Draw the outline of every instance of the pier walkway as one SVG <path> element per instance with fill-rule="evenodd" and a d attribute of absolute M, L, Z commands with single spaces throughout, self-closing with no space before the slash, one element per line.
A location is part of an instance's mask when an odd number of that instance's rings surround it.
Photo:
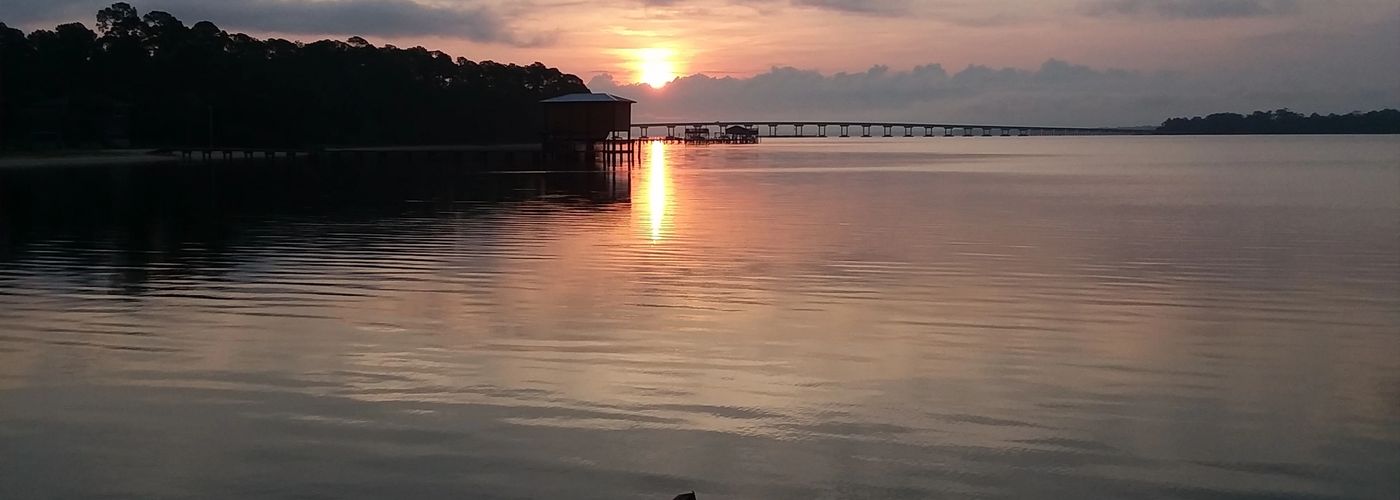
<path fill-rule="evenodd" d="M 638 131 L 643 140 L 649 138 L 651 129 L 666 129 L 666 137 L 677 137 L 677 129 L 714 128 L 718 133 L 734 125 L 761 131 L 764 138 L 835 137 L 891 137 L 1018 136 L 1144 135 L 1151 134 L 1151 130 L 1131 128 L 1096 128 L 974 124 L 867 121 L 760 121 L 723 120 L 701 122 L 689 121 L 632 123 L 632 128 Z M 854 128 L 857 135 L 851 135 Z"/>
<path fill-rule="evenodd" d="M 296 148 L 194 146 L 163 148 L 155 153 L 174 155 L 183 160 L 226 160 L 279 160 L 373 162 L 386 163 L 391 161 L 406 164 L 425 162 L 466 167 L 496 168 L 505 170 L 523 168 L 537 169 L 544 165 L 571 163 L 588 164 L 595 163 L 605 166 L 624 165 L 634 163 L 641 150 L 638 139 L 613 139 L 595 142 L 591 148 L 564 151 L 547 149 L 541 144 L 390 146 L 370 147 L 330 147 Z"/>

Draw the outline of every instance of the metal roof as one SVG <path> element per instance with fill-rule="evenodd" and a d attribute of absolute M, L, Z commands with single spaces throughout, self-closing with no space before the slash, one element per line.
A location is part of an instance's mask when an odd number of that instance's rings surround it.
<path fill-rule="evenodd" d="M 563 103 L 586 102 L 616 102 L 635 103 L 635 101 L 614 95 L 605 93 L 574 93 L 540 101 L 543 103 Z"/>

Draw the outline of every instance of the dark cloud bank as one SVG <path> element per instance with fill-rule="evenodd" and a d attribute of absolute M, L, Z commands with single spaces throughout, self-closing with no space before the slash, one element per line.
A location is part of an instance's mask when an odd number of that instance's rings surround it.
<path fill-rule="evenodd" d="M 1203 19 L 1260 17 L 1292 14 L 1298 12 L 1299 0 L 1098 0 L 1085 4 L 1083 10 L 1086 14 L 1104 16 L 1113 15 L 1192 19 Z"/>
<path fill-rule="evenodd" d="M 901 72 L 879 65 L 865 72 L 829 74 L 778 66 L 751 78 L 695 76 L 683 77 L 657 92 L 641 84 L 623 84 L 607 74 L 594 77 L 588 84 L 594 92 L 608 92 L 636 98 L 642 103 L 637 111 L 641 119 L 671 119 L 730 120 L 755 119 L 830 120 L 849 119 L 980 122 L 1073 126 L 1127 126 L 1160 124 L 1164 118 L 1229 110 L 1243 111 L 1289 107 L 1305 111 L 1342 112 L 1400 106 L 1400 90 L 1381 82 L 1368 86 L 1315 90 L 1281 90 L 1269 83 L 1222 75 L 1210 78 L 1194 77 L 1179 73 L 1146 73 L 1118 70 L 1101 70 L 1051 59 L 1035 70 L 973 66 L 951 73 L 936 63 Z"/>

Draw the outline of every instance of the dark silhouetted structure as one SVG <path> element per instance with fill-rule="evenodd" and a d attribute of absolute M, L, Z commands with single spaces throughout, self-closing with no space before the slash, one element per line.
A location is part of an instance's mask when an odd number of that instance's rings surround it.
<path fill-rule="evenodd" d="M 540 103 L 544 106 L 543 148 L 546 154 L 557 160 L 578 161 L 590 164 L 600 160 L 602 165 L 614 165 L 635 160 L 635 154 L 639 151 L 630 135 L 631 121 L 631 106 L 636 101 L 605 93 L 575 93 L 544 100 Z"/>
<path fill-rule="evenodd" d="M 731 137 L 759 137 L 759 131 L 755 128 L 735 125 L 724 128 L 724 134 Z"/>
<path fill-rule="evenodd" d="M 700 142 L 710 140 L 711 136 L 709 128 L 706 126 L 691 126 L 684 129 L 684 140 L 688 142 Z"/>
<path fill-rule="evenodd" d="M 566 141 L 598 141 L 630 135 L 632 100 L 606 93 L 575 93 L 543 100 L 545 115 L 545 142 Z"/>
<path fill-rule="evenodd" d="M 687 144 L 755 144 L 759 142 L 760 135 L 756 127 L 751 126 L 744 126 L 736 125 L 730 126 L 703 124 L 691 124 L 684 129 L 684 136 L 679 138 L 674 136 L 674 127 L 668 127 L 668 135 L 662 140 L 671 141 L 678 141 Z M 712 132 L 711 126 L 717 126 L 718 132 Z"/>
<path fill-rule="evenodd" d="M 758 143 L 760 134 L 756 127 L 750 127 L 733 125 L 725 128 L 720 138 L 728 142 L 735 143 Z"/>

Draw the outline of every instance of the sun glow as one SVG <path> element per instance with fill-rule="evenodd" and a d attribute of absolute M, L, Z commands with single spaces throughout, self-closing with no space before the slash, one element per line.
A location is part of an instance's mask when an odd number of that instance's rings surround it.
<path fill-rule="evenodd" d="M 675 50 L 663 48 L 647 48 L 635 51 L 637 80 L 654 88 L 662 88 L 676 78 L 676 65 L 674 60 Z"/>

